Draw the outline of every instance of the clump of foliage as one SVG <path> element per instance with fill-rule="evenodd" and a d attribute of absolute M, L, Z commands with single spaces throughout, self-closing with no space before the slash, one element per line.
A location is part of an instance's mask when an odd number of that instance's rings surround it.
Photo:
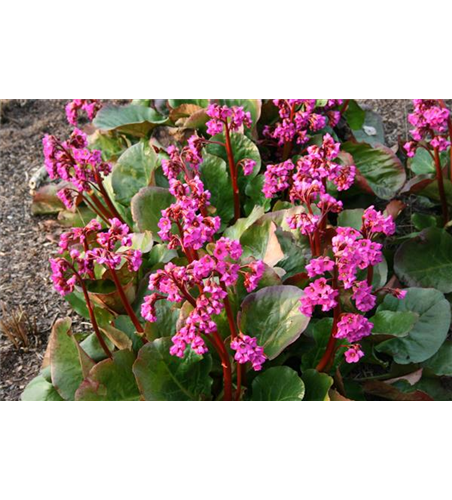
<path fill-rule="evenodd" d="M 66 106 L 68 120 L 76 128 L 66 141 L 46 135 L 43 154 L 50 177 L 60 182 L 57 195 L 74 226 L 60 237 L 59 256 L 51 260 L 54 287 L 92 326 L 92 334 L 73 332 L 69 318 L 57 321 L 51 333 L 48 364 L 23 393 L 24 400 L 340 400 L 376 397 L 399 400 L 452 399 L 446 385 L 452 373 L 452 345 L 447 339 L 452 318 L 447 294 L 452 293 L 452 240 L 447 230 L 449 206 L 447 172 L 450 167 L 450 115 L 442 101 L 417 100 L 410 121 L 415 127 L 412 142 L 395 152 L 385 146 L 378 118 L 351 100 L 330 99 L 222 100 L 137 100 L 126 106 L 102 106 L 101 101 L 77 99 Z M 395 221 L 416 192 L 426 213 L 413 213 L 412 225 L 420 230 L 409 234 L 397 231 Z M 84 132 L 78 122 L 83 111 L 93 123 Z M 407 180 L 406 154 L 409 170 L 427 178 Z M 442 218 L 436 215 L 436 202 L 441 204 Z"/>

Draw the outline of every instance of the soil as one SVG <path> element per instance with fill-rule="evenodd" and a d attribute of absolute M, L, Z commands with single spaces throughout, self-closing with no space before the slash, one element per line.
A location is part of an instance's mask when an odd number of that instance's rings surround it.
<path fill-rule="evenodd" d="M 47 133 L 65 136 L 71 131 L 65 119 L 64 106 L 67 101 L 59 100 L 36 100 L 3 100 L 1 111 L 0 146 L 0 298 L 4 302 L 8 317 L 21 306 L 31 319 L 36 322 L 36 331 L 29 336 L 29 347 L 16 349 L 6 337 L 0 334 L 0 400 L 18 400 L 27 383 L 38 374 L 44 355 L 49 334 L 54 321 L 60 317 L 71 316 L 80 326 L 80 321 L 64 301 L 53 289 L 50 279 L 48 260 L 56 251 L 55 241 L 61 231 L 55 219 L 47 216 L 33 217 L 30 211 L 31 199 L 28 186 L 29 177 L 42 165 L 42 136 Z M 407 133 L 406 118 L 410 104 L 409 100 L 362 100 L 361 103 L 372 108 L 383 116 L 388 145 L 395 145 L 399 137 L 405 138 Z"/>

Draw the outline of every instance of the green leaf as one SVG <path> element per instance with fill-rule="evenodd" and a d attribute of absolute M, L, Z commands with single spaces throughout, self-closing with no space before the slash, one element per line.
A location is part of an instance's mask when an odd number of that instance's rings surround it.
<path fill-rule="evenodd" d="M 140 189 L 150 185 L 154 171 L 157 165 L 157 156 L 153 148 L 141 142 L 127 149 L 120 157 L 112 172 L 112 187 L 115 194 L 116 201 L 126 206 L 130 204 L 131 199 L 138 193 Z"/>
<path fill-rule="evenodd" d="M 265 220 L 261 219 L 245 231 L 241 237 L 240 240 L 243 250 L 243 258 L 253 257 L 257 260 L 262 260 L 268 265 L 272 267 L 276 265 L 284 256 L 284 255 L 276 235 L 276 225 L 270 220 Z"/>
<path fill-rule="evenodd" d="M 397 157 L 392 150 L 382 145 L 376 145 L 373 147 L 368 144 L 362 143 L 357 144 L 349 142 L 342 144 L 342 149 L 352 155 L 355 164 L 361 174 L 365 179 L 371 190 L 379 197 L 385 200 L 391 200 L 400 189 L 404 186 L 406 179 L 406 173 L 402 163 Z"/>
<path fill-rule="evenodd" d="M 107 357 L 95 333 L 92 333 L 85 338 L 80 344 L 81 349 L 93 360 L 97 362 L 104 360 Z M 105 335 L 101 334 L 106 344 L 110 351 L 114 350 L 114 346 L 112 343 Z"/>
<path fill-rule="evenodd" d="M 256 205 L 263 207 L 265 211 L 269 210 L 271 206 L 271 199 L 266 198 L 263 189 L 265 181 L 265 177 L 262 173 L 256 176 L 253 181 L 246 186 L 245 195 L 250 198 L 245 201 L 245 213 L 250 214 Z"/>
<path fill-rule="evenodd" d="M 429 152 L 422 148 L 418 148 L 414 157 L 408 159 L 408 165 L 411 170 L 417 175 L 434 173 L 436 172 L 434 160 L 433 159 Z"/>
<path fill-rule="evenodd" d="M 362 220 L 364 212 L 364 209 L 351 209 L 349 210 L 345 210 L 339 214 L 338 219 L 338 226 L 343 227 L 351 227 L 357 230 L 362 230 L 363 221 Z"/>
<path fill-rule="evenodd" d="M 176 326 L 180 316 L 180 308 L 175 305 L 175 304 L 165 300 L 157 302 L 155 306 L 157 321 L 151 323 L 147 322 L 145 328 L 145 333 L 148 340 L 154 340 L 163 337 L 170 337 L 176 334 Z"/>
<path fill-rule="evenodd" d="M 397 337 L 406 337 L 412 330 L 414 326 L 419 319 L 419 315 L 417 313 L 410 311 L 401 311 L 379 310 L 370 320 L 374 326 L 372 332 L 375 335 L 389 335 Z"/>
<path fill-rule="evenodd" d="M 427 288 L 435 288 L 444 293 L 448 293 L 452 292 L 452 236 L 442 229 L 436 228 L 429 228 L 422 231 L 418 237 L 409 240 L 402 244 L 399 248 L 395 256 L 394 267 L 396 273 L 400 280 L 410 286 L 419 286 Z"/>
<path fill-rule="evenodd" d="M 281 366 L 271 368 L 260 374 L 252 381 L 252 401 L 299 401 L 303 400 L 305 390 L 303 381 L 293 369 L 285 366 Z"/>
<path fill-rule="evenodd" d="M 67 317 L 66 319 L 57 321 L 53 327 L 49 342 L 49 346 L 51 373 L 52 384 L 64 400 L 74 400 L 74 396 L 76 391 L 83 379 L 82 365 L 80 356 L 83 356 L 83 351 L 77 348 L 76 342 L 72 335 L 71 328 L 71 320 Z M 91 360 L 93 366 L 95 362 Z"/>
<path fill-rule="evenodd" d="M 311 251 L 307 237 L 297 242 L 293 235 L 289 232 L 283 231 L 279 227 L 276 234 L 284 255 L 284 258 L 278 262 L 278 266 L 287 271 L 283 278 L 286 279 L 297 274 L 307 272 L 305 267 L 311 255 Z"/>
<path fill-rule="evenodd" d="M 206 189 L 210 191 L 211 195 L 211 205 L 217 209 L 216 215 L 220 216 L 223 225 L 227 225 L 234 216 L 234 200 L 231 182 L 228 171 L 228 167 L 225 161 L 219 157 L 207 153 L 203 155 L 203 162 L 200 166 L 201 177 Z"/>
<path fill-rule="evenodd" d="M 207 99 L 169 99 L 168 102 L 172 109 L 173 108 L 177 108 L 183 104 L 193 104 L 206 109 L 209 104 L 209 100 Z"/>
<path fill-rule="evenodd" d="M 333 379 L 329 376 L 323 373 L 320 373 L 313 369 L 304 372 L 302 376 L 303 381 L 306 389 L 304 401 L 330 401 L 329 395 L 329 391 L 333 384 Z"/>
<path fill-rule="evenodd" d="M 423 367 L 428 369 L 436 375 L 441 376 L 452 377 L 452 341 L 449 340 L 444 343 L 436 354 L 431 358 L 426 361 L 422 364 Z"/>
<path fill-rule="evenodd" d="M 407 335 L 403 337 L 391 339 L 383 342 L 376 347 L 376 351 L 391 355 L 396 363 L 401 364 L 419 363 L 427 360 L 437 353 L 447 337 L 451 320 L 450 304 L 438 290 L 430 289 L 412 288 L 407 290 L 407 295 L 405 299 L 399 300 L 391 295 L 387 295 L 382 303 L 378 308 L 377 313 L 384 311 L 401 312 L 407 312 L 417 315 L 418 318 Z"/>
<path fill-rule="evenodd" d="M 365 121 L 366 115 L 366 111 L 361 108 L 357 102 L 353 99 L 351 99 L 345 114 L 345 117 L 348 123 L 352 130 L 360 130 L 363 126 Z"/>
<path fill-rule="evenodd" d="M 239 219 L 234 225 L 226 229 L 224 236 L 233 240 L 239 240 L 244 233 L 249 228 L 258 220 L 264 215 L 264 209 L 261 207 L 255 207 L 251 214 L 246 218 Z"/>
<path fill-rule="evenodd" d="M 421 231 L 430 227 L 437 227 L 438 223 L 437 217 L 430 215 L 418 213 L 414 213 L 411 217 L 411 221 L 414 227 L 419 231 Z"/>
<path fill-rule="evenodd" d="M 135 401 L 140 400 L 140 396 L 132 370 L 133 363 L 135 362 L 135 356 L 133 352 L 128 350 L 113 352 L 113 359 L 107 359 L 99 363 L 91 370 L 88 378 L 80 386 L 76 393 L 76 401 Z"/>
<path fill-rule="evenodd" d="M 307 327 L 310 319 L 300 313 L 300 299 L 304 294 L 299 288 L 292 286 L 271 286 L 251 294 L 244 300 L 239 318 L 240 330 L 245 334 L 257 338 L 259 345 L 263 347 L 266 355 L 270 360 L 274 359 L 287 347 L 297 340 Z"/>
<path fill-rule="evenodd" d="M 102 108 L 98 113 L 92 124 L 99 129 L 105 131 L 117 130 L 120 132 L 138 137 L 146 137 L 153 128 L 166 122 L 167 118 L 161 115 L 152 108 L 143 106 L 131 105 L 126 106 L 107 106 Z"/>
<path fill-rule="evenodd" d="M 152 186 L 140 190 L 133 198 L 131 204 L 133 220 L 137 223 L 139 229 L 142 233 L 147 230 L 151 231 L 155 240 L 161 241 L 158 235 L 158 224 L 162 216 L 161 212 L 169 207 L 175 200 L 168 189 Z"/>
<path fill-rule="evenodd" d="M 64 401 L 55 388 L 43 375 L 39 375 L 30 382 L 26 387 L 24 391 L 21 396 L 21 401 Z"/>
<path fill-rule="evenodd" d="M 207 356 L 201 356 L 188 349 L 183 359 L 170 355 L 171 339 L 167 338 L 162 338 L 146 345 L 141 349 L 133 369 L 141 393 L 145 400 L 152 401 L 183 401 L 208 399 L 211 391 L 212 380 L 209 375 L 212 364 L 211 358 Z"/>
<path fill-rule="evenodd" d="M 439 181 L 435 180 L 428 184 L 419 194 L 437 202 L 440 203 L 441 200 L 439 192 L 438 182 Z M 444 187 L 446 200 L 448 205 L 452 207 L 452 182 L 448 179 L 444 179 Z"/>

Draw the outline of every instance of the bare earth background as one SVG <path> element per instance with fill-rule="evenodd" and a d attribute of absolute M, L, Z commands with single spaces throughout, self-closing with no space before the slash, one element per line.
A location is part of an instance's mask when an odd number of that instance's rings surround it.
<path fill-rule="evenodd" d="M 19 400 L 21 393 L 28 382 L 38 374 L 52 325 L 57 318 L 73 314 L 62 298 L 53 290 L 50 279 L 48 260 L 55 251 L 55 239 L 59 231 L 56 221 L 48 217 L 32 217 L 30 211 L 31 198 L 29 194 L 28 182 L 31 174 L 41 166 L 43 161 L 41 141 L 44 134 L 55 134 L 63 137 L 71 131 L 65 119 L 64 107 L 67 100 L 32 100 L 4 100 L 1 110 L 0 125 L 0 299 L 10 312 L 21 305 L 31 318 L 36 319 L 37 333 L 30 340 L 30 348 L 16 350 L 8 340 L 0 334 L 0 400 Z M 383 116 L 387 141 L 390 146 L 396 144 L 398 137 L 407 137 L 407 126 L 406 117 L 410 104 L 410 100 L 360 100 L 360 103 L 370 107 Z"/>

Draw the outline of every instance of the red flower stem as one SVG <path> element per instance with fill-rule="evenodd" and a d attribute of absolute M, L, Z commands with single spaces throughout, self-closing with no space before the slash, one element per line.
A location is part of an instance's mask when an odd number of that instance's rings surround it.
<path fill-rule="evenodd" d="M 98 209 L 94 204 L 90 202 L 86 196 L 83 196 L 83 200 L 84 202 L 90 210 L 91 210 L 99 217 L 108 225 L 109 224 L 108 220 Z"/>
<path fill-rule="evenodd" d="M 68 263 L 70 268 L 74 273 L 82 289 L 84 296 L 88 309 L 91 322 L 96 336 L 101 346 L 108 358 L 113 359 L 112 353 L 106 344 L 100 331 L 98 325 L 87 289 L 81 276 L 72 265 Z"/>
<path fill-rule="evenodd" d="M 245 380 L 246 368 L 246 364 L 242 365 L 238 363 L 237 364 L 237 390 L 235 394 L 235 399 L 236 401 L 240 401 L 242 393 L 242 384 Z"/>
<path fill-rule="evenodd" d="M 442 208 L 443 220 L 445 226 L 449 221 L 449 217 L 447 200 L 444 185 L 444 180 L 439 152 L 439 148 L 434 148 L 435 164 L 438 183 L 438 186 L 441 203 Z"/>
<path fill-rule="evenodd" d="M 452 120 L 451 115 L 449 115 L 448 122 L 448 126 L 450 142 L 451 142 L 450 151 L 450 179 L 452 182 Z M 447 109 L 447 107 L 443 99 L 440 99 L 439 102 L 441 107 L 445 109 Z"/>
<path fill-rule="evenodd" d="M 225 310 L 227 315 L 229 327 L 231 334 L 232 340 L 235 340 L 238 336 L 238 332 L 231 305 L 228 296 L 226 296 L 223 300 L 225 306 Z M 222 288 L 227 294 L 227 290 L 224 284 L 225 283 L 221 283 Z"/>
<path fill-rule="evenodd" d="M 103 183 L 102 179 L 100 175 L 96 170 L 95 173 L 95 179 L 104 200 L 114 217 L 121 221 L 122 224 L 125 224 L 125 222 L 121 216 L 112 202 L 103 184 Z"/>
<path fill-rule="evenodd" d="M 347 111 L 350 101 L 350 99 L 346 99 L 340 111 L 340 112 L 342 115 Z"/>
<path fill-rule="evenodd" d="M 340 319 L 341 313 L 341 308 L 339 296 L 337 300 L 337 305 L 334 310 L 334 317 L 332 330 L 330 338 L 325 352 L 319 363 L 316 368 L 317 371 L 320 372 L 328 371 L 331 366 L 334 359 L 334 355 L 336 350 L 336 346 L 337 340 L 335 336 L 337 333 L 337 326 Z M 336 266 L 334 272 L 333 284 L 333 288 L 336 289 L 338 288 L 338 272 Z"/>
<path fill-rule="evenodd" d="M 236 165 L 235 162 L 231 143 L 229 126 L 226 120 L 225 125 L 225 129 L 226 149 L 229 165 L 232 184 L 233 189 L 234 203 L 234 223 L 239 219 L 241 215 L 240 200 L 240 195 L 237 177 Z"/>
<path fill-rule="evenodd" d="M 230 360 L 228 352 L 227 352 L 223 342 L 217 331 L 212 335 L 218 347 L 218 351 L 220 356 L 223 370 L 224 388 L 224 401 L 232 401 L 232 372 Z"/>
<path fill-rule="evenodd" d="M 109 266 L 113 279 L 116 286 L 122 302 L 124 306 L 138 333 L 144 334 L 144 329 L 142 326 L 128 300 L 124 290 L 121 284 L 116 272 L 114 268 L 110 267 Z"/>
<path fill-rule="evenodd" d="M 373 266 L 369 266 L 367 270 L 367 284 L 368 286 L 372 286 L 374 275 L 374 270 Z"/>
<path fill-rule="evenodd" d="M 88 202 L 88 198 L 84 196 L 84 200 L 91 209 L 100 217 L 101 217 L 104 222 L 108 225 L 110 224 L 108 220 L 112 218 L 112 215 L 107 212 L 105 208 L 99 200 L 95 195 L 94 193 L 90 193 L 89 196 L 92 202 Z"/>

